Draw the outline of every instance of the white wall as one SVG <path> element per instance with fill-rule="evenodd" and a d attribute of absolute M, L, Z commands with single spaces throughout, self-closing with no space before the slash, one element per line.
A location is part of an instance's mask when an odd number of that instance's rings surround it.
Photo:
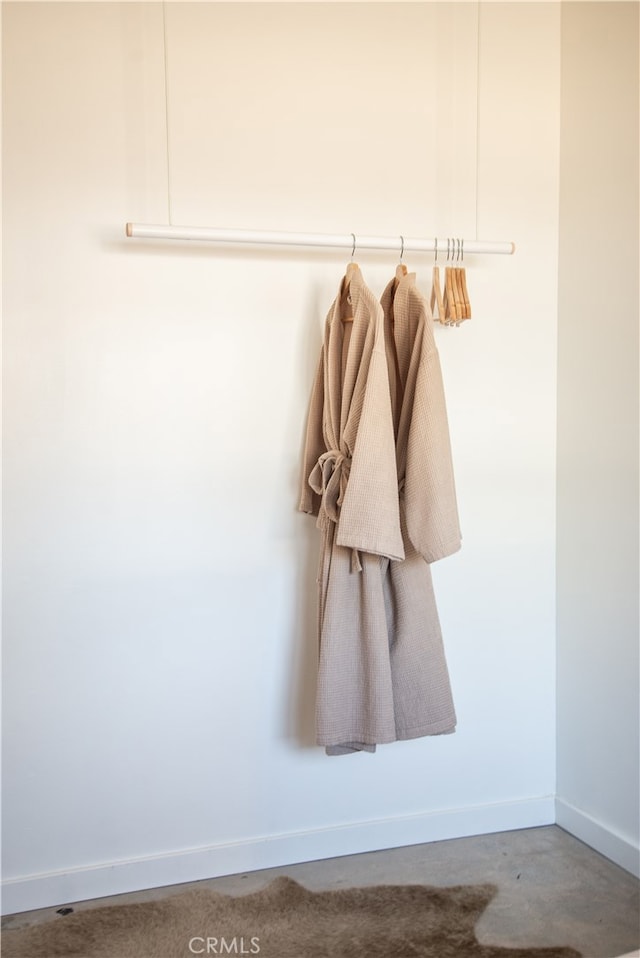
<path fill-rule="evenodd" d="M 348 257 L 332 252 L 226 250 L 125 240 L 124 222 L 167 220 L 162 7 L 158 4 L 8 4 L 3 5 L 5 423 L 4 904 L 6 911 L 279 863 L 552 821 L 555 784 L 555 462 L 560 10 L 557 4 L 480 4 L 469 4 L 167 5 L 171 210 L 174 223 L 415 235 L 459 235 L 516 241 L 517 256 L 468 259 L 474 319 L 457 330 L 436 329 L 446 382 L 464 538 L 463 551 L 433 569 L 460 726 L 456 735 L 381 746 L 376 754 L 329 759 L 313 743 L 315 562 L 318 543 L 313 522 L 295 511 L 299 451 L 321 328 Z M 394 255 L 359 255 L 369 286 L 380 293 L 395 267 Z M 406 258 L 428 290 L 431 258 Z"/>
<path fill-rule="evenodd" d="M 558 488 L 558 821 L 638 875 L 640 819 L 639 771 L 638 552 L 638 142 L 638 3 L 580 3 L 564 5 L 562 19 L 562 103 L 559 302 Z"/>

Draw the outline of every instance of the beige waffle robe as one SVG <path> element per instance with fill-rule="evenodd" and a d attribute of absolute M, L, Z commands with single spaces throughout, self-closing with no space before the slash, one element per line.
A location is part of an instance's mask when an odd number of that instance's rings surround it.
<path fill-rule="evenodd" d="M 428 564 L 459 551 L 461 539 L 447 415 L 440 361 L 435 341 L 432 315 L 429 304 L 416 285 L 416 274 L 412 273 L 388 283 L 381 300 L 385 318 L 385 335 L 394 425 L 401 510 L 406 524 L 405 537 Z"/>
<path fill-rule="evenodd" d="M 433 361 L 422 336 L 412 335 L 426 323 L 407 324 L 407 335 L 395 346 L 382 308 L 356 270 L 349 283 L 350 308 L 346 303 L 345 279 L 327 317 L 323 346 L 311 398 L 303 462 L 300 510 L 316 515 L 321 537 L 318 583 L 319 660 L 316 705 L 316 739 L 331 755 L 375 748 L 375 744 L 454 730 L 455 721 L 428 563 L 424 556 L 454 550 L 453 534 L 438 522 L 438 509 L 406 509 L 407 493 L 420 479 L 421 460 L 429 460 L 429 448 L 417 456 L 410 439 L 421 440 L 425 425 L 413 418 L 413 397 L 420 373 L 428 373 Z M 415 548 L 405 526 L 409 516 L 421 549 Z M 406 458 L 395 439 L 406 434 Z M 346 311 L 353 312 L 353 323 L 342 323 Z M 429 418 L 430 402 L 418 406 Z M 399 482 L 397 462 L 404 468 Z M 430 489 L 433 480 L 424 476 Z"/>
<path fill-rule="evenodd" d="M 391 660 L 394 679 L 397 739 L 454 732 L 456 719 L 433 586 L 430 564 L 460 550 L 461 538 L 442 374 L 429 304 L 416 286 L 414 273 L 389 283 L 382 297 L 394 427 L 401 522 L 406 560 L 388 565 L 385 579 Z"/>

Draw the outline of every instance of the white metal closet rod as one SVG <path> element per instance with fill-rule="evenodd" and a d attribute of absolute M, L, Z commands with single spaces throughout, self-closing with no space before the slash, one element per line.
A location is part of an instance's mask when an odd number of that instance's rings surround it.
<path fill-rule="evenodd" d="M 435 252 L 437 239 L 426 239 L 398 236 L 394 237 L 364 236 L 356 234 L 323 234 L 293 232 L 248 230 L 127 223 L 126 232 L 127 237 L 151 239 L 186 240 L 227 244 L 301 246 L 342 248 L 352 251 L 355 237 L 355 252 L 363 249 L 414 252 Z M 512 254 L 516 250 L 513 242 L 497 242 L 443 238 L 438 237 L 437 242 L 438 253 L 446 253 L 450 241 L 452 256 L 457 251 L 452 247 L 457 243 L 464 254 Z"/>

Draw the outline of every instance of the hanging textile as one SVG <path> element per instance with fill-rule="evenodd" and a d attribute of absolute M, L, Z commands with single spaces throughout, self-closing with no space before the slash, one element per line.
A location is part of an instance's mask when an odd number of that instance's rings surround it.
<path fill-rule="evenodd" d="M 386 588 L 397 739 L 454 732 L 456 719 L 431 574 L 431 563 L 457 552 L 462 546 L 442 375 L 428 303 L 415 285 L 415 273 L 393 280 L 384 291 L 382 301 L 396 447 L 399 501 L 405 560 L 387 565 Z"/>
<path fill-rule="evenodd" d="M 319 659 L 316 706 L 316 740 L 331 756 L 361 750 L 374 751 L 377 744 L 455 730 L 455 717 L 428 563 L 459 549 L 460 542 L 441 376 L 426 305 L 409 276 L 395 291 L 388 287 L 381 305 L 367 288 L 357 267 L 344 281 L 328 315 L 320 361 L 312 393 L 303 461 L 299 510 L 316 515 L 321 541 L 318 573 L 318 619 Z"/>
<path fill-rule="evenodd" d="M 410 541 L 428 564 L 460 550 L 461 538 L 447 416 L 441 367 L 434 336 L 432 315 L 427 301 L 416 286 L 416 273 L 411 273 L 388 283 L 381 300 L 385 318 L 385 336 L 396 443 L 399 495 Z"/>

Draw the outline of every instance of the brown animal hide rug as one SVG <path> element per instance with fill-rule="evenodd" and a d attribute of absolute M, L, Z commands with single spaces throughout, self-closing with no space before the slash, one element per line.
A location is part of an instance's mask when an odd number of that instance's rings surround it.
<path fill-rule="evenodd" d="M 277 878 L 263 890 L 234 898 L 202 888 L 151 902 L 89 908 L 40 925 L 4 932 L 2 943 L 2 958 L 191 958 L 195 956 L 257 956 L 261 958 L 581 958 L 577 951 L 566 947 L 511 948 L 480 944 L 475 937 L 474 925 L 498 890 L 492 885 L 474 885 L 443 888 L 418 885 L 390 885 L 311 892 L 287 877 Z"/>

